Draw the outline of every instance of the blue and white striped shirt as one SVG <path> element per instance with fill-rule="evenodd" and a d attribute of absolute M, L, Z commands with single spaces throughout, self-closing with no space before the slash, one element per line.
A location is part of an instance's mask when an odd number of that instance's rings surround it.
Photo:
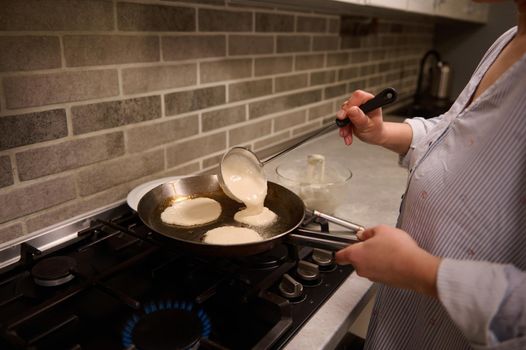
<path fill-rule="evenodd" d="M 373 312 L 366 345 L 367 349 L 519 349 L 526 348 L 526 54 L 508 69 L 497 81 L 469 105 L 470 100 L 483 76 L 499 54 L 516 33 L 517 29 L 512 28 L 498 39 L 485 55 L 468 84 L 449 111 L 439 117 L 427 120 L 419 118 L 407 120 L 413 130 L 413 140 L 409 151 L 402 161 L 410 170 L 407 190 L 402 203 L 398 226 L 409 233 L 421 247 L 435 255 L 443 257 L 437 280 L 439 300 L 410 291 L 381 285 Z"/>

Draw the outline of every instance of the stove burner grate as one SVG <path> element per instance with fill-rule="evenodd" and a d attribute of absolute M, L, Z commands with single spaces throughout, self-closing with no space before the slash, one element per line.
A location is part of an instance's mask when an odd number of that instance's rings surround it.
<path fill-rule="evenodd" d="M 211 332 L 211 323 L 209 318 L 203 310 L 195 308 L 193 303 L 184 301 L 169 301 L 151 302 L 145 305 L 142 314 L 134 314 L 126 323 L 122 333 L 122 345 L 127 349 L 133 348 L 142 350 L 159 349 L 192 349 L 197 348 L 201 339 L 209 337 Z"/>

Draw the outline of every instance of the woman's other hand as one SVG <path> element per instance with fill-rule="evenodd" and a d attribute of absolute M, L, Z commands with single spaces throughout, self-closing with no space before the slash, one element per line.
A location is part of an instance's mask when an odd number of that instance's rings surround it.
<path fill-rule="evenodd" d="M 440 258 L 434 256 L 419 247 L 415 241 L 404 231 L 385 225 L 380 225 L 358 233 L 362 242 L 353 244 L 336 253 L 336 262 L 343 265 L 351 264 L 355 267 L 357 274 L 370 280 L 401 288 L 414 290 L 432 296 L 437 297 L 436 280 Z"/>
<path fill-rule="evenodd" d="M 368 143 L 378 145 L 382 145 L 383 124 L 382 111 L 380 107 L 372 111 L 367 115 L 358 107 L 373 98 L 375 96 L 362 90 L 356 90 L 351 95 L 342 105 L 340 110 L 337 113 L 337 117 L 342 120 L 347 118 L 351 121 L 347 126 L 340 128 L 339 132 L 346 145 L 350 145 L 353 140 L 353 134 L 361 140 Z"/>

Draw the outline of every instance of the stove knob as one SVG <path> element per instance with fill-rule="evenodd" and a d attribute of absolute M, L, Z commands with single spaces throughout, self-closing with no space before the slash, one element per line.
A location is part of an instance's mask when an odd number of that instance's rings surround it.
<path fill-rule="evenodd" d="M 295 299 L 300 298 L 303 294 L 303 285 L 295 280 L 289 274 L 284 274 L 282 279 L 279 285 L 279 290 L 281 294 L 285 297 L 289 299 Z"/>
<path fill-rule="evenodd" d="M 332 251 L 331 251 L 315 248 L 312 253 L 312 260 L 321 267 L 328 267 L 334 264 L 335 262 L 334 255 Z"/>
<path fill-rule="evenodd" d="M 300 277 L 306 281 L 315 281 L 319 280 L 320 276 L 319 266 L 315 264 L 304 260 L 300 260 L 298 263 L 297 269 L 297 273 Z"/>

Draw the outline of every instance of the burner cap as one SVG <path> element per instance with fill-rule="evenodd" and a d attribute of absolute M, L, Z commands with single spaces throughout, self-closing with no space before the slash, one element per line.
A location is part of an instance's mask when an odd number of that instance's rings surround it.
<path fill-rule="evenodd" d="M 76 262 L 74 258 L 65 256 L 57 256 L 43 259 L 32 268 L 31 273 L 36 284 L 38 285 L 47 287 L 52 286 L 58 286 L 68 282 L 74 278 L 72 272 L 76 267 Z"/>
<path fill-rule="evenodd" d="M 288 254 L 288 250 L 286 245 L 280 244 L 275 247 L 271 250 L 263 253 L 251 256 L 246 257 L 246 261 L 251 265 L 256 268 L 265 268 L 276 267 L 282 264 L 287 258 Z"/>
<path fill-rule="evenodd" d="M 162 302 L 160 303 L 149 303 L 144 309 L 145 315 L 134 315 L 127 323 L 123 332 L 123 344 L 126 349 L 131 347 L 142 350 L 187 349 L 197 348 L 201 338 L 208 338 L 211 328 L 210 321 L 206 315 L 202 310 L 193 310 L 193 304 L 182 302 L 180 303 Z"/>

